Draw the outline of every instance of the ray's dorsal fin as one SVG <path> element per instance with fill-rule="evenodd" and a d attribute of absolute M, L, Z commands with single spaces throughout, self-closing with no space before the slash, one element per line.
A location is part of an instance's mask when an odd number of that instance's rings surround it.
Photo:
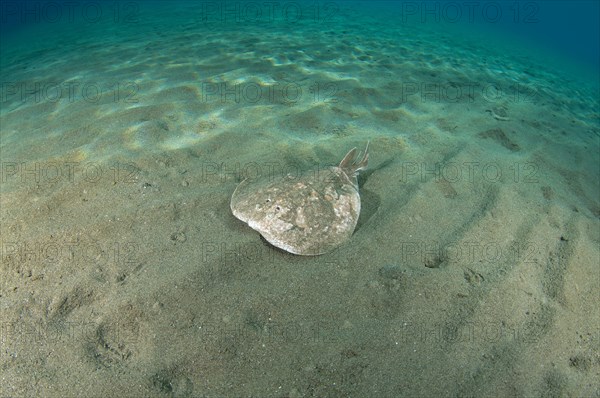
<path fill-rule="evenodd" d="M 354 176 L 357 172 L 366 168 L 368 164 L 368 152 L 369 142 L 367 142 L 364 155 L 360 161 L 356 160 L 361 157 L 361 152 L 356 156 L 357 149 L 355 148 L 351 149 L 342 160 L 339 165 L 339 168 L 343 169 L 348 176 Z"/>

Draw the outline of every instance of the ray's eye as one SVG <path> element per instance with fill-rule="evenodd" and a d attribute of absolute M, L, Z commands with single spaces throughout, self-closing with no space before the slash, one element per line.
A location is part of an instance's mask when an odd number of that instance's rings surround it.
<path fill-rule="evenodd" d="M 267 198 L 266 201 L 266 203 L 270 203 L 271 201 L 271 199 Z"/>
<path fill-rule="evenodd" d="M 280 206 L 276 206 L 275 208 L 277 211 L 281 210 L 281 207 Z"/>

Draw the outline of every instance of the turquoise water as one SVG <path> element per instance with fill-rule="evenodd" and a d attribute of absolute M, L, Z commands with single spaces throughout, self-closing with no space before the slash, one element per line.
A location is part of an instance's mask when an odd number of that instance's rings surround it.
<path fill-rule="evenodd" d="M 248 113 L 285 104 L 314 113 L 315 131 L 332 124 L 342 113 L 322 114 L 325 109 L 340 109 L 332 104 L 344 104 L 354 127 L 367 139 L 372 131 L 394 136 L 405 126 L 393 125 L 382 129 L 376 116 L 349 110 L 371 104 L 371 110 L 401 110 L 416 118 L 430 106 L 452 108 L 462 113 L 465 107 L 495 106 L 510 103 L 520 110 L 538 101 L 553 101 L 558 107 L 568 101 L 570 110 L 593 128 L 597 127 L 598 65 L 587 61 L 586 55 L 597 53 L 598 44 L 592 36 L 572 40 L 590 51 L 577 55 L 572 47 L 561 59 L 562 42 L 552 49 L 554 35 L 537 44 L 532 36 L 517 37 L 519 30 L 549 29 L 541 3 L 519 10 L 487 5 L 481 15 L 444 3 L 425 4 L 384 2 L 374 3 L 292 3 L 269 7 L 255 3 L 171 3 L 156 2 L 78 7 L 32 5 L 31 10 L 15 5 L 4 7 L 4 18 L 26 21 L 3 35 L 3 106 L 5 145 L 19 126 L 31 134 L 43 124 L 55 137 L 64 137 L 65 129 L 78 128 L 80 124 L 64 123 L 62 118 L 32 119 L 32 125 L 22 125 L 21 112 L 42 108 L 42 113 L 73 118 L 80 113 L 94 112 L 94 122 L 85 124 L 113 132 L 84 138 L 79 134 L 78 142 L 68 147 L 50 140 L 42 153 L 74 151 L 93 158 L 113 155 L 117 152 L 136 157 L 136 149 L 161 150 L 192 146 L 207 138 L 197 132 L 200 121 L 219 125 L 210 132 L 233 130 L 244 124 Z M 161 112 L 152 117 L 176 117 L 178 133 L 145 138 L 139 118 L 142 112 Z M 306 126 L 286 126 L 276 115 L 282 107 L 268 118 L 260 118 L 258 129 L 288 135 L 291 140 L 308 138 L 301 133 Z M 115 139 L 115 133 L 124 145 L 103 152 L 97 148 Z M 15 144 L 27 142 L 20 131 Z M 563 30 L 572 33 L 569 22 L 563 22 Z M 495 8 L 502 18 L 488 16 Z M 56 20 L 55 24 L 43 24 L 44 20 Z"/>
<path fill-rule="evenodd" d="M 597 2 L 208 2 L 175 1 L 171 2 L 11 2 L 0 5 L 0 115 L 2 276 L 0 280 L 2 396 L 332 396 L 598 396 L 598 285 L 599 281 L 600 145 L 599 7 Z M 323 256 L 301 257 L 274 248 L 230 213 L 229 200 L 237 184 L 245 178 L 309 173 L 338 163 L 351 147 L 361 148 L 370 140 L 369 168 L 359 176 L 362 210 L 356 231 L 348 243 Z"/>

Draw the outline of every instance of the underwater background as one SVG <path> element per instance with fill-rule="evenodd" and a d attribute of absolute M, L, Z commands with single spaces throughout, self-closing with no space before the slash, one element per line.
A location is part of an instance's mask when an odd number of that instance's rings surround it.
<path fill-rule="evenodd" d="M 68 2 L 0 2 L 0 379 L 0 396 L 265 397 L 600 396 L 600 269 L 600 11 L 598 1 L 455 2 L 447 1 L 96 1 Z M 275 248 L 231 214 L 230 198 L 237 185 L 245 178 L 295 176 L 337 165 L 351 147 L 362 149 L 369 140 L 369 167 L 358 176 L 362 208 L 356 231 L 347 243 L 322 256 L 297 256 Z"/>

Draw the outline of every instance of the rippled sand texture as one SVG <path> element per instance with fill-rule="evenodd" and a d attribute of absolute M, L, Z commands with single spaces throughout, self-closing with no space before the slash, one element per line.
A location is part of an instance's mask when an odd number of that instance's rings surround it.
<path fill-rule="evenodd" d="M 343 6 L 331 18 L 245 22 L 204 21 L 200 8 L 171 6 L 157 11 L 141 4 L 138 22 L 55 24 L 50 32 L 41 26 L 28 37 L 3 38 L 1 62 L 3 86 L 0 120 L 2 167 L 1 202 L 2 266 L 0 272 L 1 396 L 290 396 L 594 396 L 598 394 L 599 350 L 599 121 L 596 81 L 581 85 L 575 76 L 523 51 L 439 26 L 402 25 L 397 13 Z M 231 214 L 228 200 L 241 179 L 266 174 L 301 173 L 337 163 L 351 146 L 362 147 L 370 139 L 369 169 L 360 176 L 362 214 L 351 242 L 326 256 L 296 257 L 273 248 Z"/>

